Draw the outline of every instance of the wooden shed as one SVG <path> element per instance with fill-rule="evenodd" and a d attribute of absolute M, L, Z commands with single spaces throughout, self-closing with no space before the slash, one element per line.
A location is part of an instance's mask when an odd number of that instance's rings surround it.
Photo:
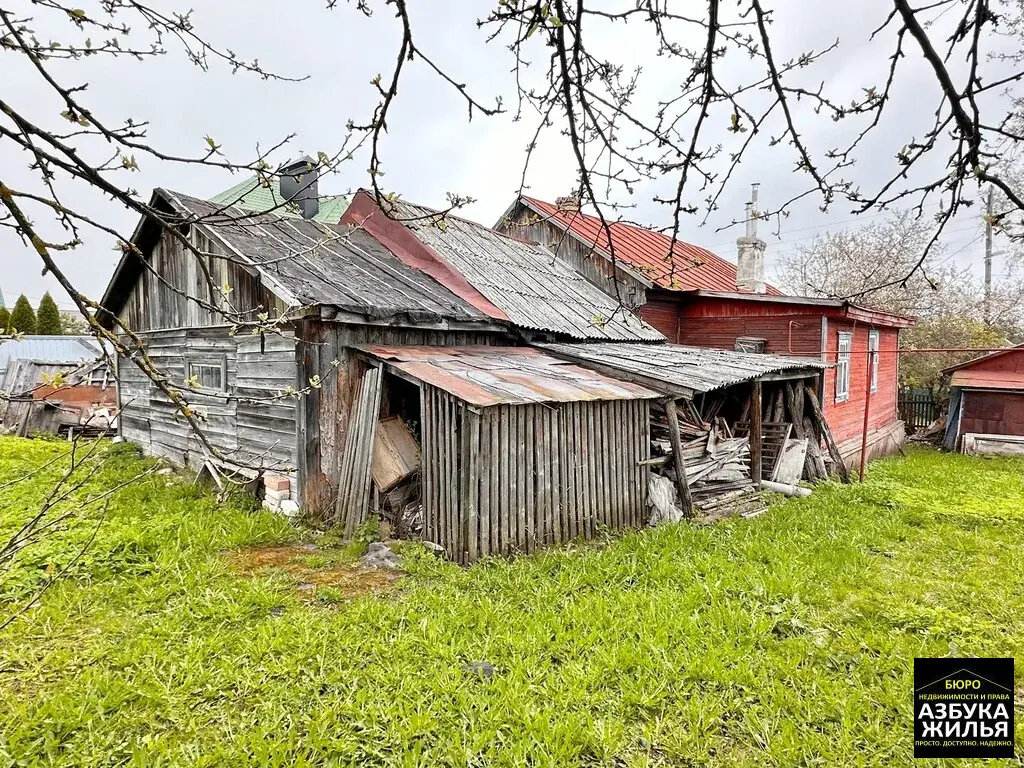
<path fill-rule="evenodd" d="M 610 378 L 530 348 L 485 346 L 445 348 L 373 346 L 360 348 L 369 365 L 364 376 L 381 382 L 377 369 L 415 387 L 419 400 L 408 404 L 402 417 L 416 425 L 421 439 L 423 537 L 441 545 L 452 559 L 467 564 L 485 556 L 532 552 L 541 547 L 594 536 L 602 528 L 617 530 L 642 526 L 647 516 L 646 460 L 649 456 L 649 402 L 660 394 L 641 385 Z M 362 389 L 370 402 L 397 398 L 373 389 L 386 383 Z M 375 410 L 368 411 L 369 432 L 364 431 L 364 446 L 373 440 Z M 353 481 L 365 484 L 366 463 Z M 361 511 L 349 508 L 348 515 L 358 518 Z"/>
<path fill-rule="evenodd" d="M 973 360 L 946 369 L 942 372 L 949 377 L 951 393 L 944 446 L 950 450 L 959 450 L 966 453 L 997 453 L 1024 454 L 1024 344 L 987 354 Z"/>

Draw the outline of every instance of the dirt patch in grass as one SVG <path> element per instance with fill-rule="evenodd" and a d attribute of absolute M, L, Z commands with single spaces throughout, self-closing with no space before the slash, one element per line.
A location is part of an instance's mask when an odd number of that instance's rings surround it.
<path fill-rule="evenodd" d="M 264 577 L 282 574 L 292 581 L 302 600 L 309 602 L 334 602 L 366 595 L 394 591 L 401 574 L 391 570 L 366 568 L 349 556 L 336 550 L 319 549 L 313 545 L 292 545 L 243 548 L 224 554 L 231 567 L 241 575 L 251 577 Z"/>

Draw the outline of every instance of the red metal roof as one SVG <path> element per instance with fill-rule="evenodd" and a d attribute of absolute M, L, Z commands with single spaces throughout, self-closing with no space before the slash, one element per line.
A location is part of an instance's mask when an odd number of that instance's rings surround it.
<path fill-rule="evenodd" d="M 736 291 L 737 266 L 702 248 L 676 239 L 669 258 L 672 239 L 662 233 L 621 222 L 608 222 L 616 259 L 633 268 L 660 288 L 686 290 L 702 289 Z M 599 218 L 581 212 L 560 210 L 553 204 L 522 195 L 521 201 L 544 218 L 571 232 L 583 241 L 609 255 L 608 239 Z M 776 288 L 768 285 L 768 294 L 783 295 Z"/>
<path fill-rule="evenodd" d="M 969 369 L 956 370 L 951 377 L 950 386 L 977 389 L 993 389 L 1024 390 L 1024 375 L 1017 372 L 975 370 Z"/>

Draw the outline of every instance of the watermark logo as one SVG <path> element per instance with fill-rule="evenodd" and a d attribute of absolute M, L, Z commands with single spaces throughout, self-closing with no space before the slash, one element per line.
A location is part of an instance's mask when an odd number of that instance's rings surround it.
<path fill-rule="evenodd" d="M 916 758 L 1013 758 L 1014 719 L 1013 700 L 1014 660 L 1009 658 L 967 659 L 940 658 L 916 658 L 914 664 L 914 754 Z"/>

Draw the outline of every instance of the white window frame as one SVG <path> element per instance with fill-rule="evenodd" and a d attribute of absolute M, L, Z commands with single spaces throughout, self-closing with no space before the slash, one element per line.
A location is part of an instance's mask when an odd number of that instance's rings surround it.
<path fill-rule="evenodd" d="M 201 393 L 212 394 L 228 394 L 227 360 L 226 356 L 188 358 L 186 362 L 186 379 L 191 380 L 194 375 L 199 379 L 199 371 L 193 369 L 200 367 L 219 370 L 221 382 L 220 386 L 216 387 L 200 384 L 196 391 Z"/>
<path fill-rule="evenodd" d="M 850 397 L 850 389 L 851 369 L 850 369 L 853 335 L 851 332 L 842 332 L 838 332 L 836 369 L 835 402 L 840 403 L 847 402 Z"/>
<path fill-rule="evenodd" d="M 868 340 L 869 362 L 871 369 L 870 391 L 873 393 L 877 391 L 878 385 L 879 357 L 879 339 L 880 337 L 878 329 L 873 329 L 869 331 Z"/>

